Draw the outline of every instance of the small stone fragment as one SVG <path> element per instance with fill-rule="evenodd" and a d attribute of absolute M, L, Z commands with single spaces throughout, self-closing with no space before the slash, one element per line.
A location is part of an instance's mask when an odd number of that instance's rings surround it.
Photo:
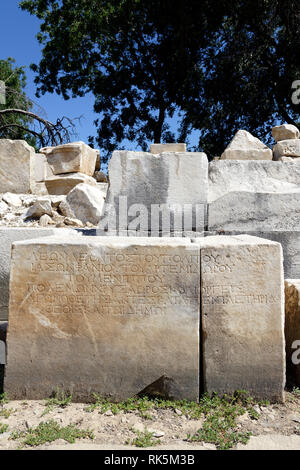
<path fill-rule="evenodd" d="M 39 225 L 44 226 L 44 227 L 48 225 L 54 224 L 53 220 L 52 219 L 48 214 L 43 214 L 45 215 L 42 215 L 39 221 Z"/>
<path fill-rule="evenodd" d="M 278 142 L 283 140 L 294 139 L 298 139 L 300 134 L 300 133 L 296 126 L 289 124 L 284 124 L 282 125 L 273 127 L 272 130 L 272 135 L 275 141 Z"/>
<path fill-rule="evenodd" d="M 39 200 L 34 203 L 28 210 L 25 215 L 25 219 L 30 218 L 39 218 L 43 215 L 46 214 L 50 216 L 51 216 L 53 212 L 52 210 L 51 203 L 47 200 Z"/>
<path fill-rule="evenodd" d="M 3 194 L 2 198 L 4 202 L 5 202 L 10 206 L 18 207 L 22 205 L 22 201 L 19 195 L 12 193 L 8 192 L 4 194 Z"/>

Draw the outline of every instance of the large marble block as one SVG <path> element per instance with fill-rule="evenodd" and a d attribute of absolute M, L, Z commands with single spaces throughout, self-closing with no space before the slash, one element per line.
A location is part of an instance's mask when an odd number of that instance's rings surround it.
<path fill-rule="evenodd" d="M 208 163 L 207 156 L 203 153 L 195 153 L 165 152 L 160 154 L 126 151 L 115 151 L 109 163 L 109 187 L 101 223 L 101 227 L 109 232 L 120 231 L 162 232 L 203 231 L 205 224 L 208 181 Z"/>
<path fill-rule="evenodd" d="M 231 394 L 238 390 L 247 390 L 253 397 L 275 401 L 283 401 L 283 393 L 285 381 L 284 302 L 284 290 L 282 248 L 279 243 L 244 235 L 234 237 L 220 236 L 194 239 L 201 249 L 202 347 L 203 375 L 204 389 L 207 393 Z"/>
<path fill-rule="evenodd" d="M 199 400 L 199 325 L 200 253 L 199 246 L 186 239 L 163 239 L 108 237 L 81 237 L 64 239 L 53 237 L 14 243 L 12 253 L 9 322 L 7 340 L 8 353 L 5 383 L 4 387 L 10 398 L 40 399 L 49 396 L 57 387 L 72 394 L 74 400 L 90 400 L 94 393 L 114 399 L 124 399 L 145 390 L 178 399 Z"/>
<path fill-rule="evenodd" d="M 298 188 L 297 190 L 283 193 L 251 192 L 246 191 L 236 192 L 230 192 L 209 204 L 208 211 L 208 230 L 239 231 L 246 233 L 250 231 L 256 232 L 287 231 L 299 231 L 300 225 L 300 192 Z"/>
<path fill-rule="evenodd" d="M 50 148 L 47 149 L 46 155 L 49 166 L 55 175 L 73 173 L 79 172 L 91 176 L 94 174 L 96 166 L 96 162 L 100 152 L 91 148 L 83 142 L 74 142 L 72 143 L 65 144 Z"/>

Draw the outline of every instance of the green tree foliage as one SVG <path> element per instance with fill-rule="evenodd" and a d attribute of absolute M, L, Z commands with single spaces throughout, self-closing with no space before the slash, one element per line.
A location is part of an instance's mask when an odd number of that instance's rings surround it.
<path fill-rule="evenodd" d="M 98 114 L 96 142 L 109 153 L 126 139 L 135 142 L 144 150 L 150 141 L 161 142 L 187 140 L 190 133 L 195 129 L 200 131 L 199 148 L 209 152 L 211 156 L 220 153 L 238 128 L 244 128 L 263 138 L 275 121 L 296 122 L 299 117 L 299 105 L 291 103 L 292 82 L 300 78 L 299 56 L 300 20 L 299 0 L 191 0 L 45 0 L 23 0 L 20 4 L 22 8 L 41 19 L 41 29 L 38 38 L 43 47 L 42 61 L 33 67 L 37 74 L 38 93 L 54 92 L 61 93 L 65 99 L 91 92 L 95 95 L 94 110 Z M 178 132 L 174 133 L 170 124 L 172 117 L 178 121 Z"/>
<path fill-rule="evenodd" d="M 0 103 L 0 110 L 9 109 L 15 109 L 15 108 L 28 111 L 32 108 L 32 102 L 27 97 L 24 91 L 26 84 L 26 78 L 24 68 L 15 66 L 15 60 L 11 58 L 4 60 L 0 60 L 0 80 L 4 85 L 1 95 L 2 99 Z M 35 138 L 27 132 L 26 129 L 31 123 L 32 119 L 27 116 L 14 113 L 8 113 L 10 114 L 0 119 L 0 138 L 17 139 L 23 139 L 28 141 L 31 145 L 35 145 Z"/>

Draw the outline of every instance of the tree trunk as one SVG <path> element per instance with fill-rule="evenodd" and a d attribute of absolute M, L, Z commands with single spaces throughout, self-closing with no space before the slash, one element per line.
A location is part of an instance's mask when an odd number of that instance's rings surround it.
<path fill-rule="evenodd" d="M 158 120 L 154 130 L 154 143 L 161 143 L 162 129 L 164 123 L 165 117 L 165 108 L 163 105 L 161 108 L 160 106 Z"/>

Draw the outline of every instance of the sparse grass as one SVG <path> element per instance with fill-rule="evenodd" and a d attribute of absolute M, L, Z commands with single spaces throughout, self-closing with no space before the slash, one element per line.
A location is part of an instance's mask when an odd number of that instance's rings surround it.
<path fill-rule="evenodd" d="M 38 426 L 34 428 L 30 428 L 26 431 L 17 431 L 12 434 L 11 439 L 16 440 L 22 439 L 22 446 L 26 445 L 31 446 L 38 446 L 44 444 L 48 442 L 50 443 L 58 439 L 62 439 L 70 443 L 75 443 L 76 439 L 80 439 L 85 438 L 94 439 L 94 433 L 90 430 L 81 430 L 77 428 L 73 425 L 69 425 L 65 427 L 61 427 L 55 420 L 50 420 L 46 422 L 41 422 Z"/>
<path fill-rule="evenodd" d="M 55 392 L 53 397 L 47 399 L 45 404 L 46 408 L 44 412 L 43 411 L 42 416 L 44 416 L 50 412 L 56 407 L 65 408 L 71 403 L 72 399 L 72 395 L 70 394 L 65 394 L 65 392 L 60 390 L 58 387 Z"/>
<path fill-rule="evenodd" d="M 0 416 L 6 418 L 4 419 L 8 419 L 11 414 L 14 410 L 12 408 L 6 409 L 5 410 L 4 405 L 8 403 L 9 401 L 8 397 L 6 393 L 2 393 L 1 395 L 0 393 Z"/>
<path fill-rule="evenodd" d="M 0 416 L 6 418 L 4 419 L 8 419 L 10 415 L 11 415 L 14 410 L 13 408 L 9 408 L 9 409 L 2 408 L 1 410 L 0 408 Z"/>
<path fill-rule="evenodd" d="M 221 398 L 215 394 L 209 396 L 206 394 L 202 396 L 199 403 L 185 400 L 177 401 L 167 400 L 156 398 L 152 399 L 148 397 L 134 397 L 119 403 L 112 403 L 108 400 L 100 397 L 96 394 L 94 396 L 95 402 L 84 409 L 88 412 L 98 409 L 100 413 L 104 413 L 109 410 L 114 414 L 121 412 L 138 411 L 141 417 L 152 420 L 151 411 L 160 409 L 169 410 L 180 410 L 183 415 L 190 419 L 199 419 L 204 417 L 205 420 L 202 427 L 193 435 L 188 435 L 186 440 L 193 441 L 202 441 L 215 444 L 218 449 L 229 449 L 238 443 L 247 443 L 251 434 L 247 432 L 238 432 L 237 425 L 237 418 L 247 412 L 250 418 L 254 420 L 259 419 L 259 414 L 254 407 L 256 405 L 265 406 L 269 405 L 269 401 L 256 401 L 245 391 L 238 391 L 232 396 L 225 396 Z M 148 434 L 139 433 L 137 438 L 133 441 L 129 441 L 132 445 L 143 444 L 153 437 Z M 157 439 L 151 445 L 158 444 Z"/>
<path fill-rule="evenodd" d="M 152 419 L 148 412 L 151 409 L 153 409 L 153 402 L 146 397 L 141 398 L 137 397 L 130 398 L 122 402 L 117 403 L 113 403 L 106 399 L 102 398 L 99 395 L 93 394 L 95 402 L 85 408 L 85 411 L 90 412 L 94 411 L 97 408 L 102 415 L 109 410 L 115 415 L 121 412 L 138 411 L 140 414 L 140 416 L 146 419 Z"/>
<path fill-rule="evenodd" d="M 0 434 L 1 434 L 5 433 L 8 429 L 8 425 L 6 424 L 4 424 L 0 422 Z"/>
<path fill-rule="evenodd" d="M 7 393 L 1 393 L 0 396 L 0 405 L 3 405 L 8 403 L 9 401 Z"/>
<path fill-rule="evenodd" d="M 209 443 L 215 444 L 218 449 L 225 450 L 232 448 L 235 444 L 240 443 L 246 444 L 251 436 L 250 432 L 237 432 L 237 418 L 248 411 L 250 419 L 258 419 L 259 413 L 254 409 L 254 405 L 266 406 L 268 403 L 267 401 L 255 402 L 246 391 L 238 391 L 232 396 L 225 396 L 221 398 L 216 395 L 209 396 L 205 394 L 201 399 L 199 405 L 203 412 L 205 419 L 203 426 L 193 435 L 188 435 L 187 438 L 190 441 L 203 441 Z"/>
<path fill-rule="evenodd" d="M 300 389 L 298 387 L 294 387 L 292 391 L 292 393 L 295 397 L 300 399 Z"/>
<path fill-rule="evenodd" d="M 132 445 L 140 448 L 151 447 L 161 443 L 162 442 L 158 439 L 153 439 L 153 433 L 148 431 L 147 429 L 143 432 L 138 431 L 134 431 L 137 435 L 137 437 L 133 439 L 128 439 L 125 443 L 125 444 L 130 445 Z"/>

